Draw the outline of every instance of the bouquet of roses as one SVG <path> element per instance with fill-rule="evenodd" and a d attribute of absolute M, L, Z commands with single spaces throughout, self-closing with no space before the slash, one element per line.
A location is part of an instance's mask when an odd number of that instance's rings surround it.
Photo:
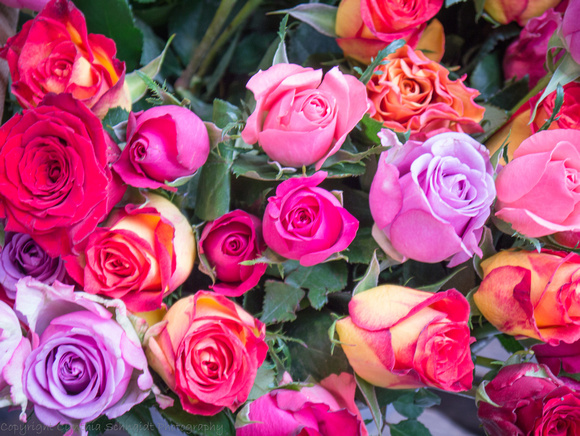
<path fill-rule="evenodd" d="M 119 427 L 132 434 L 274 435 L 430 435 L 423 412 L 450 393 L 472 402 L 474 427 L 491 435 L 574 435 L 580 432 L 580 53 L 580 0 L 419 0 L 414 2 L 357 0 L 318 2 L 235 0 L 3 0 L 0 25 L 4 112 L 0 133 L 0 216 L 3 239 L 0 255 L 0 406 L 15 409 L 23 429 L 33 419 L 71 434 L 94 435 Z M 485 354 L 503 347 L 501 356 Z"/>

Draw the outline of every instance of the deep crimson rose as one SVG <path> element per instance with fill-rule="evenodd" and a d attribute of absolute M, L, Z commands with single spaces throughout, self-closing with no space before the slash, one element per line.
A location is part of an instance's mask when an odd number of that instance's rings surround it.
<path fill-rule="evenodd" d="M 259 218 L 241 210 L 236 210 L 222 216 L 214 221 L 207 223 L 203 230 L 199 243 L 199 253 L 204 254 L 210 266 L 215 269 L 215 275 L 218 281 L 212 288 L 215 292 L 229 296 L 239 296 L 257 285 L 260 279 L 267 269 L 267 263 L 258 263 L 254 265 L 242 265 L 241 262 L 258 259 L 266 247 L 262 235 L 262 224 Z"/>
<path fill-rule="evenodd" d="M 0 217 L 6 218 L 5 230 L 30 234 L 39 245 L 52 257 L 70 253 L 78 243 L 84 240 L 107 215 L 111 209 L 122 197 L 124 189 L 113 176 L 108 166 L 114 144 L 106 137 L 100 121 L 85 105 L 67 94 L 53 95 L 47 96 L 40 106 L 15 115 L 0 128 Z"/>

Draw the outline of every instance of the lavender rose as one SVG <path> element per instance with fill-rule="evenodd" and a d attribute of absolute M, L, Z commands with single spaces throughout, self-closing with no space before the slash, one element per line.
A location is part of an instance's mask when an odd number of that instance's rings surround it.
<path fill-rule="evenodd" d="M 449 266 L 454 266 L 477 254 L 482 255 L 479 244 L 483 231 L 483 227 L 490 213 L 490 207 L 495 197 L 494 171 L 489 159 L 489 154 L 484 146 L 465 134 L 452 132 L 436 135 L 424 142 L 407 141 L 403 146 L 392 131 L 384 130 L 380 133 L 382 145 L 392 147 L 380 156 L 377 172 L 371 186 L 370 195 L 370 209 L 375 222 L 373 236 L 388 255 L 398 262 L 412 259 L 433 264 L 449 258 Z"/>
<path fill-rule="evenodd" d="M 152 387 L 152 379 L 147 366 L 147 361 L 134 328 L 127 317 L 124 304 L 117 300 L 106 300 L 88 294 L 75 292 L 73 287 L 56 281 L 52 287 L 30 278 L 24 278 L 17 283 L 16 309 L 25 317 L 37 344 L 26 360 L 22 378 L 26 395 L 33 404 L 36 416 L 44 425 L 70 424 L 73 430 L 86 434 L 86 424 L 104 414 L 111 419 L 120 416 L 148 396 Z M 103 304 L 115 309 L 115 317 Z"/>
<path fill-rule="evenodd" d="M 0 282 L 3 286 L 9 299 L 15 299 L 16 295 L 16 284 L 18 280 L 24 277 L 29 276 L 49 285 L 56 280 L 63 281 L 67 274 L 63 261 L 59 258 L 52 258 L 34 241 L 30 235 L 12 232 L 7 232 L 5 238 L 5 244 L 0 256 Z"/>

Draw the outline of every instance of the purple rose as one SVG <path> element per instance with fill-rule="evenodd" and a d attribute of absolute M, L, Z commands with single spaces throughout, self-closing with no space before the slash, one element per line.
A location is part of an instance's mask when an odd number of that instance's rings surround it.
<path fill-rule="evenodd" d="M 21 405 L 22 409 L 21 419 L 25 418 L 25 410 L 27 401 L 22 388 L 22 374 L 24 362 L 30 352 L 31 348 L 30 342 L 22 336 L 21 324 L 12 308 L 2 301 L 0 301 L 0 407 L 4 407 L 10 405 Z"/>
<path fill-rule="evenodd" d="M 0 256 L 0 282 L 3 286 L 9 298 L 15 299 L 16 295 L 16 284 L 18 280 L 24 277 L 29 276 L 49 285 L 53 283 L 57 280 L 62 282 L 66 276 L 66 270 L 63 261 L 59 258 L 52 258 L 34 241 L 30 235 L 19 233 L 7 232 L 5 238 L 5 244 Z"/>
<path fill-rule="evenodd" d="M 556 29 L 561 25 L 562 19 L 562 14 L 554 11 L 551 7 L 539 17 L 530 19 L 521 32 L 517 40 L 510 45 L 506 52 L 503 63 L 504 73 L 506 78 L 516 77 L 518 79 L 522 79 L 525 75 L 529 75 L 529 89 L 533 88 L 541 78 L 545 76 L 547 72 L 544 67 L 548 45 L 550 38 Z"/>
<path fill-rule="evenodd" d="M 398 262 L 412 259 L 432 264 L 449 258 L 449 266 L 454 266 L 472 257 L 474 253 L 482 255 L 478 245 L 495 196 L 494 171 L 486 148 L 466 134 L 451 132 L 435 135 L 423 143 L 411 140 L 402 145 L 394 133 L 388 130 L 380 132 L 382 145 L 391 147 L 388 151 L 381 153 L 377 171 L 372 183 L 370 193 L 370 209 L 375 222 L 373 236 L 388 255 Z"/>
<path fill-rule="evenodd" d="M 76 430 L 86 434 L 85 424 L 104 414 L 111 419 L 120 416 L 148 396 L 152 387 L 152 379 L 147 366 L 147 361 L 136 332 L 127 316 L 124 304 L 118 300 L 109 300 L 83 293 L 75 293 L 73 287 L 57 282 L 49 286 L 30 278 L 24 278 L 17 283 L 16 310 L 22 314 L 27 322 L 36 345 L 26 360 L 22 379 L 26 396 L 33 403 L 36 416 L 45 425 L 69 424 Z"/>
<path fill-rule="evenodd" d="M 571 0 L 564 14 L 562 25 L 562 35 L 567 45 L 568 50 L 575 61 L 580 64 L 580 20 L 577 18 L 580 17 L 580 0 Z"/>

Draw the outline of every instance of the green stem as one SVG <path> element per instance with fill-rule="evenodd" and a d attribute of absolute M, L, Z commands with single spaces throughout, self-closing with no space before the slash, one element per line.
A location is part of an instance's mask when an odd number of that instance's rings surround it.
<path fill-rule="evenodd" d="M 548 72 L 542 79 L 540 79 L 536 85 L 508 112 L 508 119 L 512 117 L 520 108 L 522 106 L 526 103 L 533 97 L 536 95 L 547 86 L 553 74 Z"/>
<path fill-rule="evenodd" d="M 476 356 L 476 360 L 475 364 L 481 366 L 485 367 L 489 369 L 497 369 L 498 365 L 492 363 L 497 361 L 497 359 L 494 359 L 481 356 Z"/>
<path fill-rule="evenodd" d="M 202 40 L 198 46 L 194 48 L 188 64 L 180 77 L 176 80 L 175 87 L 178 89 L 188 89 L 194 75 L 198 70 L 200 66 L 219 34 L 237 0 L 222 0 Z"/>

